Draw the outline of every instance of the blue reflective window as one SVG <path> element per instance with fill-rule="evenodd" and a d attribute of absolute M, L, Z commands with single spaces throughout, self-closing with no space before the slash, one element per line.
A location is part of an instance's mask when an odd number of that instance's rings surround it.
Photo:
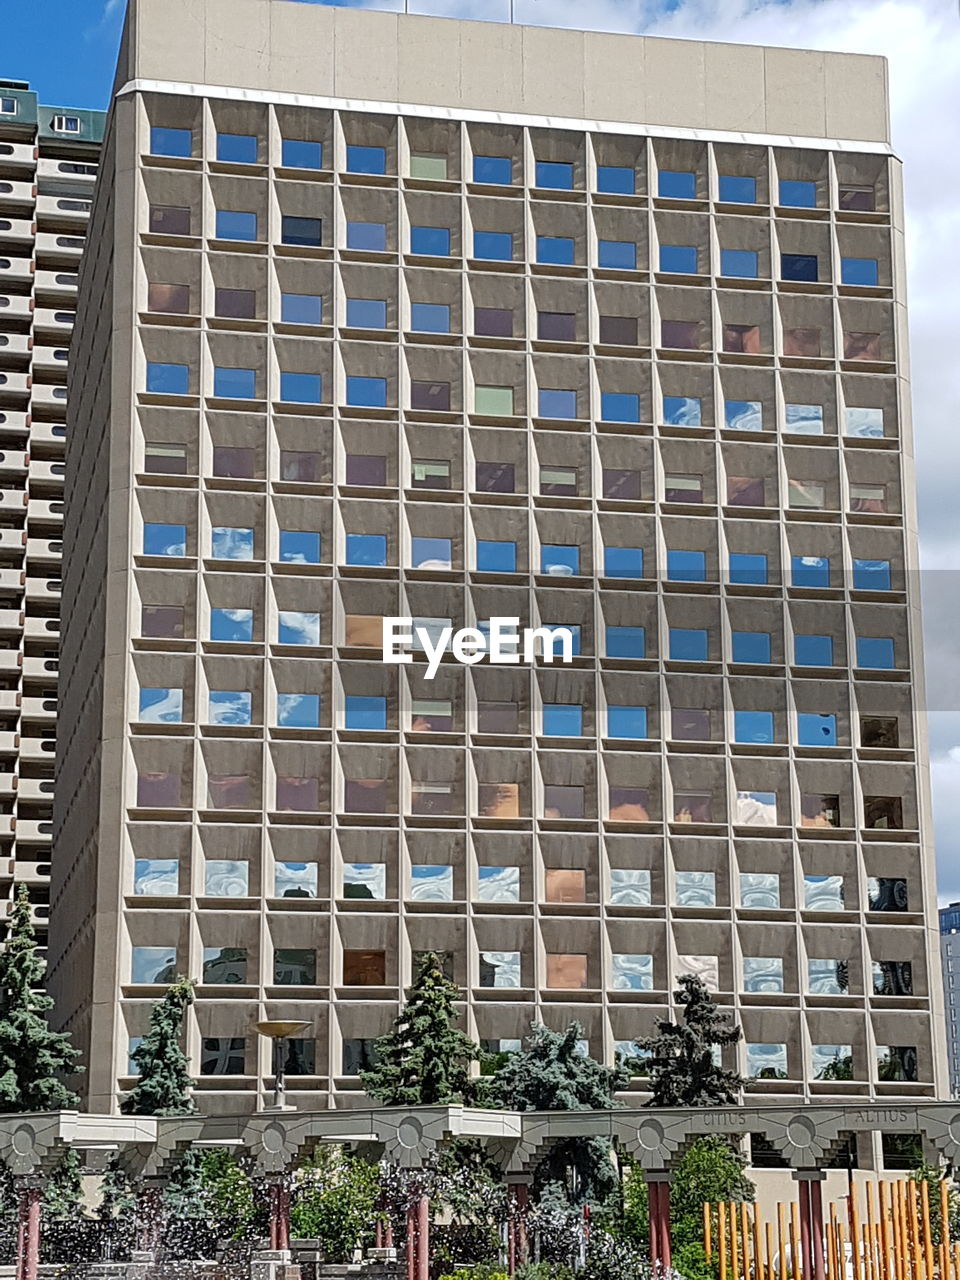
<path fill-rule="evenodd" d="M 830 558 L 824 557 L 793 555 L 791 559 L 791 580 L 793 587 L 822 588 L 830 586 Z"/>
<path fill-rule="evenodd" d="M 355 250 L 378 252 L 384 252 L 387 248 L 387 230 L 385 224 L 377 222 L 355 221 L 347 221 L 347 248 Z"/>
<path fill-rule="evenodd" d="M 606 656 L 616 658 L 641 659 L 645 657 L 645 631 L 644 627 L 628 626 L 611 626 L 606 626 L 605 641 Z"/>
<path fill-rule="evenodd" d="M 410 250 L 412 254 L 435 256 L 449 256 L 451 249 L 451 233 L 449 228 L 432 226 L 412 226 L 410 230 Z"/>
<path fill-rule="evenodd" d="M 281 243 L 288 245 L 311 247 L 320 247 L 322 240 L 322 220 L 318 218 L 284 215 L 281 219 Z"/>
<path fill-rule="evenodd" d="M 145 523 L 143 527 L 143 535 L 142 550 L 144 555 L 157 556 L 179 557 L 187 555 L 187 528 L 184 524 Z"/>
<path fill-rule="evenodd" d="M 708 631 L 700 629 L 669 628 L 669 656 L 671 660 L 690 661 L 706 661 L 708 657 Z"/>
<path fill-rule="evenodd" d="M 688 426 L 702 426 L 702 403 L 700 397 L 689 397 L 670 395 L 663 395 L 663 421 L 665 425 Z"/>
<path fill-rule="evenodd" d="M 473 163 L 473 181 L 478 184 L 511 185 L 513 180 L 513 163 L 510 157 L 475 155 Z"/>
<path fill-rule="evenodd" d="M 841 259 L 841 283 L 851 285 L 875 286 L 879 284 L 879 276 L 878 261 L 875 259 L 846 257 Z"/>
<path fill-rule="evenodd" d="M 217 239 L 240 241 L 256 241 L 258 234 L 258 221 L 256 212 L 225 210 L 217 209 L 216 214 L 216 224 L 215 233 Z"/>
<path fill-rule="evenodd" d="M 701 551 L 681 550 L 667 550 L 667 578 L 671 581 L 706 581 L 706 553 Z"/>
<path fill-rule="evenodd" d="M 320 644 L 320 614 L 297 611 L 280 611 L 278 615 L 277 642 L 280 644 L 302 646 L 316 646 Z"/>
<path fill-rule="evenodd" d="M 416 332 L 439 333 L 449 333 L 451 329 L 451 307 L 445 304 L 411 303 L 411 329 Z"/>
<path fill-rule="evenodd" d="M 643 578 L 643 549 L 638 547 L 612 546 L 605 546 L 604 551 L 604 576 L 610 578 L 628 578 L 632 579 Z"/>
<path fill-rule="evenodd" d="M 814 746 L 837 746 L 837 733 L 836 716 L 832 714 L 798 713 L 798 744 Z"/>
<path fill-rule="evenodd" d="M 542 732 L 544 736 L 576 737 L 582 735 L 583 712 L 581 706 L 576 704 L 543 704 L 543 725 Z"/>
<path fill-rule="evenodd" d="M 575 390 L 563 389 L 540 388 L 538 394 L 538 416 L 556 419 L 575 419 L 577 415 L 577 394 Z"/>
<path fill-rule="evenodd" d="M 348 326 L 369 329 L 385 329 L 387 325 L 387 300 L 360 298 L 348 298 L 346 306 L 346 321 Z"/>
<path fill-rule="evenodd" d="M 815 181 L 787 180 L 782 179 L 779 183 L 779 205 L 785 207 L 815 208 L 817 203 L 817 187 Z"/>
<path fill-rule="evenodd" d="M 758 401 L 728 400 L 724 401 L 724 417 L 725 427 L 730 430 L 759 432 L 763 430 L 763 403 Z"/>
<path fill-rule="evenodd" d="M 279 537 L 279 561 L 285 563 L 318 564 L 321 560 L 321 536 L 319 532 L 299 530 L 281 530 Z"/>
<path fill-rule="evenodd" d="M 384 566 L 387 562 L 387 539 L 385 535 L 360 534 L 348 534 L 346 538 L 346 561 L 347 565 Z"/>
<path fill-rule="evenodd" d="M 573 238 L 538 235 L 536 240 L 537 262 L 542 264 L 565 265 L 573 265 L 575 261 L 575 242 Z"/>
<path fill-rule="evenodd" d="M 572 640 L 571 648 L 573 656 L 579 656 L 581 652 L 581 625 L 561 622 L 548 623 L 544 622 L 544 627 L 554 631 L 562 629 L 570 632 Z M 552 645 L 553 653 L 558 654 L 562 651 L 561 642 L 558 638 Z"/>
<path fill-rule="evenodd" d="M 323 166 L 323 148 L 321 143 L 305 140 L 283 138 L 282 143 L 282 151 L 281 162 L 283 167 L 320 170 Z"/>
<path fill-rule="evenodd" d="M 635 423 L 640 421 L 640 396 L 635 393 L 601 392 L 601 421 L 610 422 L 631 422 Z"/>
<path fill-rule="evenodd" d="M 150 393 L 184 395 L 189 394 L 190 372 L 189 365 L 151 362 L 147 364 L 146 375 L 146 390 Z"/>
<path fill-rule="evenodd" d="M 572 163 L 560 162 L 537 161 L 535 168 L 535 186 L 544 189 L 551 189 L 572 190 L 574 185 L 574 168 Z"/>
<path fill-rule="evenodd" d="M 680 199 L 695 199 L 697 195 L 697 179 L 695 173 L 687 171 L 661 170 L 658 175 L 658 195 L 665 198 Z"/>
<path fill-rule="evenodd" d="M 386 407 L 387 401 L 387 380 L 383 378 L 362 376 L 347 376 L 346 405 L 357 407 Z"/>
<path fill-rule="evenodd" d="M 226 133 L 219 133 L 217 137 L 217 161 L 247 164 L 256 164 L 258 159 L 258 138 L 254 135 L 249 135 Z"/>
<path fill-rule="evenodd" d="M 751 743 L 768 744 L 774 742 L 774 716 L 772 712 L 766 711 L 734 711 L 734 742 L 739 743 Z"/>
<path fill-rule="evenodd" d="M 770 633 L 760 632 L 747 632 L 733 631 L 732 636 L 732 661 L 738 663 L 767 664 L 771 662 L 772 649 Z"/>
<path fill-rule="evenodd" d="M 858 590 L 881 591 L 887 591 L 892 589 L 891 568 L 890 562 L 885 560 L 861 559 L 853 559 L 853 587 Z"/>
<path fill-rule="evenodd" d="M 643 706 L 627 705 L 607 705 L 607 736 L 628 739 L 645 739 L 647 735 L 647 708 Z"/>
<path fill-rule="evenodd" d="M 281 297 L 281 320 L 285 323 L 318 325 L 322 323 L 322 298 L 316 295 L 311 295 L 284 293 Z"/>
<path fill-rule="evenodd" d="M 493 232 L 475 231 L 473 239 L 473 258 L 480 260 L 511 261 L 513 256 L 513 234 L 506 232 Z"/>
<path fill-rule="evenodd" d="M 286 403 L 305 403 L 320 404 L 322 399 L 322 376 L 298 372 L 280 372 L 280 401 Z"/>
<path fill-rule="evenodd" d="M 798 665 L 820 666 L 824 667 L 833 665 L 833 638 L 828 635 L 806 634 L 796 634 L 794 644 L 794 662 Z"/>
<path fill-rule="evenodd" d="M 478 571 L 511 573 L 516 572 L 517 560 L 517 547 L 514 541 L 505 541 L 478 540 L 476 554 L 476 567 Z"/>
<path fill-rule="evenodd" d="M 696 246 L 661 245 L 659 252 L 659 271 L 664 272 L 694 274 L 698 273 L 698 252 Z"/>
<path fill-rule="evenodd" d="M 366 730 L 383 730 L 387 728 L 387 697 L 347 695 L 345 699 L 345 727 L 349 729 Z"/>
<path fill-rule="evenodd" d="M 215 725 L 248 725 L 252 723 L 252 693 L 248 691 L 231 691 L 210 689 L 208 697 L 208 715 L 209 723 Z"/>
<path fill-rule="evenodd" d="M 139 697 L 139 719 L 146 723 L 181 723 L 183 716 L 183 690 L 165 687 L 141 687 Z"/>
<path fill-rule="evenodd" d="M 386 148 L 379 146 L 347 144 L 347 171 L 353 173 L 381 175 L 386 174 Z"/>
<path fill-rule="evenodd" d="M 721 174 L 718 181 L 719 185 L 719 198 L 721 202 L 745 204 L 752 204 L 757 202 L 757 180 L 753 177 Z"/>
<path fill-rule="evenodd" d="M 211 608 L 210 617 L 210 639 L 215 641 L 241 643 L 253 641 L 253 609 L 243 609 Z"/>
<path fill-rule="evenodd" d="M 601 239 L 598 243 L 598 265 L 603 268 L 636 270 L 637 266 L 637 246 L 635 242 L 606 240 Z"/>
<path fill-rule="evenodd" d="M 580 551 L 578 546 L 572 545 L 550 544 L 541 544 L 541 556 L 540 573 L 558 576 L 568 576 L 580 574 Z"/>
<path fill-rule="evenodd" d="M 214 384 L 213 393 L 215 397 L 234 399 L 256 399 L 256 370 L 236 367 L 221 366 L 214 369 Z"/>
<path fill-rule="evenodd" d="M 187 129 L 160 127 L 152 127 L 151 132 L 151 144 L 150 151 L 152 155 L 181 158 L 189 158 L 192 154 L 192 131 Z"/>
<path fill-rule="evenodd" d="M 743 584 L 765 584 L 768 580 L 768 559 L 766 555 L 762 554 L 730 553 L 729 577 L 730 583 Z"/>
<path fill-rule="evenodd" d="M 442 569 L 450 569 L 452 562 L 452 540 L 448 538 L 414 536 L 411 540 L 411 566 L 415 568 Z"/>
<path fill-rule="evenodd" d="M 307 728 L 317 728 L 320 724 L 320 696 L 316 694 L 292 693 L 277 693 L 277 724 L 284 727 Z"/>
<path fill-rule="evenodd" d="M 254 560 L 255 537 L 253 528 L 214 526 L 211 530 L 211 558 L 220 560 L 249 561 Z"/>
<path fill-rule="evenodd" d="M 597 169 L 597 192 L 612 194 L 636 194 L 636 173 L 633 167 L 600 165 Z"/>
<path fill-rule="evenodd" d="M 857 666 L 866 669 L 895 669 L 895 646 L 893 638 L 883 637 L 857 637 L 856 643 L 857 659 Z"/>
<path fill-rule="evenodd" d="M 722 249 L 721 254 L 721 269 L 720 274 L 725 277 L 756 278 L 759 273 L 759 260 L 757 251 Z"/>
<path fill-rule="evenodd" d="M 819 270 L 818 257 L 814 255 L 806 255 L 781 253 L 781 278 L 788 281 L 817 282 L 819 278 Z"/>

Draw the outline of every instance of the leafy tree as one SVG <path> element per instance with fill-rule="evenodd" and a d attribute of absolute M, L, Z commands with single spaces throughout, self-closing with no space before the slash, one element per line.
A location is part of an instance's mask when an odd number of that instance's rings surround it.
<path fill-rule="evenodd" d="M 454 1025 L 457 1017 L 455 1003 L 459 996 L 459 988 L 444 975 L 439 957 L 433 952 L 423 955 L 408 1001 L 395 1021 L 393 1030 L 376 1041 L 376 1065 L 360 1075 L 368 1095 L 387 1106 L 437 1105 L 472 1102 L 476 1095 L 476 1084 L 470 1075 L 470 1064 L 481 1057 L 477 1045 Z"/>
<path fill-rule="evenodd" d="M 555 1032 L 540 1024 L 533 1024 L 520 1052 L 511 1055 L 499 1068 L 491 1082 L 491 1096 L 499 1106 L 516 1111 L 567 1111 L 609 1109 L 615 1106 L 614 1094 L 629 1082 L 629 1071 L 620 1064 L 610 1069 L 583 1053 L 578 1045 L 584 1035 L 581 1025 L 574 1023 L 564 1032 Z M 617 1188 L 617 1178 L 607 1139 L 574 1138 L 555 1145 L 538 1168 L 533 1191 L 542 1197 L 580 1204 L 586 1201 L 604 1202 Z"/>
<path fill-rule="evenodd" d="M 253 1183 L 249 1175 L 227 1149 L 213 1149 L 202 1154 L 199 1178 L 202 1201 L 211 1220 L 216 1226 L 216 1234 L 220 1239 L 241 1240 L 256 1233 L 257 1209 Z"/>
<path fill-rule="evenodd" d="M 313 1158 L 298 1169 L 294 1180 L 291 1224 L 295 1237 L 318 1239 L 325 1256 L 330 1262 L 351 1262 L 357 1246 L 364 1247 L 373 1243 L 380 1187 L 377 1167 L 361 1158 L 346 1155 L 340 1147 L 319 1145 Z"/>
<path fill-rule="evenodd" d="M 715 1004 L 707 988 L 699 977 L 688 974 L 681 976 L 674 998 L 682 1010 L 682 1021 L 657 1020 L 657 1034 L 637 1041 L 639 1047 L 646 1054 L 652 1095 L 647 1105 L 653 1107 L 693 1107 L 735 1104 L 744 1082 L 738 1073 L 726 1070 L 714 1060 L 714 1050 L 735 1044 L 741 1039 L 741 1029 L 731 1024 L 726 1013 Z"/>
<path fill-rule="evenodd" d="M 188 1071 L 189 1062 L 181 1048 L 181 1033 L 186 1010 L 193 1001 L 193 982 L 180 977 L 168 990 L 162 1000 L 155 1004 L 151 1012 L 149 1031 L 131 1055 L 138 1069 L 138 1082 L 121 1103 L 121 1111 L 128 1115 L 159 1116 L 178 1116 L 193 1113 L 195 1105 L 190 1095 L 191 1080 Z"/>
<path fill-rule="evenodd" d="M 78 1097 L 64 1085 L 62 1078 L 79 1070 L 77 1063 L 80 1054 L 70 1043 L 69 1035 L 51 1031 L 46 1016 L 54 1002 L 41 988 L 46 967 L 38 952 L 26 887 L 21 885 L 18 890 L 7 940 L 0 952 L 0 1112 L 41 1112 L 72 1108 L 78 1104 Z"/>
<path fill-rule="evenodd" d="M 853 1079 L 853 1066 L 851 1054 L 841 1055 L 839 1052 L 825 1065 L 817 1075 L 816 1079 L 832 1081 Z"/>

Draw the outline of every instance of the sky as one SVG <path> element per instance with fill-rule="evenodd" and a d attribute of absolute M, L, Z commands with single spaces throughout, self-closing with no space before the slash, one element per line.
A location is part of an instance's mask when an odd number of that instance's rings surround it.
<path fill-rule="evenodd" d="M 905 164 L 911 353 L 927 677 L 927 692 L 940 901 L 960 899 L 960 453 L 960 286 L 960 5 L 957 0 L 512 0 L 517 22 L 884 54 L 889 60 L 894 145 Z M 125 0 L 0 0 L 0 28 L 6 37 L 0 51 L 0 76 L 30 80 L 48 106 L 106 107 Z M 445 16 L 508 20 L 511 0 L 409 0 L 410 11 Z M 355 0 L 354 6 L 403 10 L 404 0 Z"/>

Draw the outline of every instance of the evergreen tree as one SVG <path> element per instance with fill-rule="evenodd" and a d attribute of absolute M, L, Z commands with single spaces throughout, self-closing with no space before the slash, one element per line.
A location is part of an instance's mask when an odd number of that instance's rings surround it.
<path fill-rule="evenodd" d="M 521 1051 L 510 1055 L 499 1067 L 491 1083 L 491 1092 L 498 1106 L 517 1111 L 567 1111 L 609 1109 L 615 1107 L 615 1093 L 629 1082 L 629 1071 L 620 1064 L 610 1069 L 580 1051 L 583 1029 L 574 1022 L 564 1033 L 556 1032 L 534 1023 Z M 557 1143 L 538 1167 L 535 1190 L 543 1200 L 560 1200 L 581 1204 L 586 1201 L 604 1202 L 617 1188 L 617 1179 L 607 1139 L 577 1139 Z"/>
<path fill-rule="evenodd" d="M 376 1041 L 376 1064 L 369 1070 L 360 1074 L 366 1092 L 379 1103 L 390 1106 L 437 1105 L 472 1102 L 476 1095 L 476 1082 L 470 1077 L 470 1064 L 480 1058 L 478 1046 L 464 1033 L 454 1026 L 459 987 L 444 976 L 439 957 L 431 952 L 423 956 L 407 1002 L 395 1021 L 393 1030 Z"/>
<path fill-rule="evenodd" d="M 64 1085 L 62 1077 L 78 1071 L 79 1051 L 72 1047 L 69 1036 L 50 1030 L 46 1015 L 53 1005 L 52 1000 L 41 988 L 46 967 L 38 954 L 26 887 L 21 885 L 18 890 L 6 943 L 0 949 L 0 1112 L 41 1112 L 72 1108 L 78 1104 L 77 1096 Z"/>
<path fill-rule="evenodd" d="M 735 1104 L 744 1082 L 738 1072 L 726 1070 L 715 1062 L 713 1050 L 736 1044 L 741 1039 L 741 1029 L 731 1024 L 726 1013 L 714 1003 L 707 988 L 698 976 L 687 974 L 679 979 L 679 989 L 674 992 L 675 1002 L 682 1007 L 682 1022 L 658 1020 L 656 1034 L 636 1042 L 647 1058 L 652 1096 L 647 1105 L 653 1107 L 692 1107 Z"/>
<path fill-rule="evenodd" d="M 154 1116 L 178 1116 L 192 1113 L 195 1107 L 189 1092 L 191 1084 L 188 1068 L 189 1062 L 181 1048 L 181 1035 L 185 1011 L 193 1001 L 193 982 L 181 977 L 168 990 L 162 1000 L 155 1004 L 151 1012 L 149 1031 L 131 1055 L 138 1069 L 139 1076 L 136 1084 L 120 1105 L 122 1113 L 129 1115 Z"/>

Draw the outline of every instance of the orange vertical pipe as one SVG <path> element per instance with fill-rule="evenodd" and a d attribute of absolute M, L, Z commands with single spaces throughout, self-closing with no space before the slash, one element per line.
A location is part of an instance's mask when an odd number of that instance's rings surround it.
<path fill-rule="evenodd" d="M 787 1244 L 788 1236 L 786 1224 L 786 1211 L 784 1203 L 779 1201 L 777 1206 L 778 1222 L 778 1280 L 787 1280 Z"/>
<path fill-rule="evenodd" d="M 801 1277 L 802 1267 L 799 1241 L 800 1237 L 800 1228 L 799 1209 L 797 1201 L 792 1201 L 790 1209 L 791 1270 L 792 1280 L 797 1280 Z M 808 1280 L 805 1276 L 802 1280 Z"/>
<path fill-rule="evenodd" d="M 718 1219 L 718 1225 L 719 1271 L 720 1280 L 727 1280 L 727 1251 L 726 1242 L 727 1208 L 725 1202 L 721 1201 L 717 1205 Z"/>
<path fill-rule="evenodd" d="M 759 1206 L 755 1201 L 753 1208 L 754 1264 L 756 1280 L 761 1280 L 765 1272 L 765 1266 L 762 1243 L 762 1226 Z"/>
<path fill-rule="evenodd" d="M 923 1240 L 924 1262 L 926 1273 L 928 1280 L 934 1280 L 934 1257 L 929 1192 L 929 1182 L 924 1178 L 920 1184 L 921 1217 Z"/>
<path fill-rule="evenodd" d="M 731 1265 L 733 1280 L 739 1280 L 740 1275 L 739 1254 L 737 1239 L 737 1219 L 735 1203 L 731 1201 L 729 1205 L 730 1217 Z"/>
<path fill-rule="evenodd" d="M 750 1236 L 748 1211 L 746 1202 L 740 1202 L 740 1221 L 741 1245 L 743 1264 L 743 1272 L 745 1280 L 749 1280 L 751 1271 L 750 1244 Z"/>

